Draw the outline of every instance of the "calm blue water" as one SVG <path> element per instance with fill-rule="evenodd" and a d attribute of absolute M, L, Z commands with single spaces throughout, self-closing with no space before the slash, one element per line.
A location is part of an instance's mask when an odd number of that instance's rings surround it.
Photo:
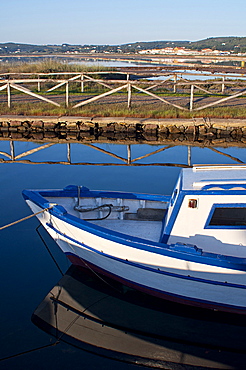
<path fill-rule="evenodd" d="M 110 359 L 99 357 L 93 353 L 85 352 L 68 344 L 62 343 L 56 346 L 37 350 L 37 348 L 48 345 L 53 339 L 50 335 L 37 328 L 31 321 L 32 314 L 45 296 L 60 279 L 61 275 L 35 230 L 38 225 L 37 220 L 33 218 L 9 228 L 0 231 L 0 245 L 1 259 L 0 278 L 1 286 L 0 321 L 0 358 L 10 357 L 23 352 L 27 353 L 0 362 L 0 369 L 106 369 L 110 368 L 125 369 L 136 369 L 135 365 L 118 362 Z M 164 167 L 152 166 L 144 167 L 102 166 L 84 165 L 78 166 L 54 164 L 38 164 L 0 163 L 0 226 L 4 225 L 29 215 L 30 211 L 22 197 L 22 190 L 28 188 L 61 188 L 70 184 L 82 184 L 92 189 L 105 189 L 166 194 L 170 194 L 178 175 L 180 169 L 175 167 Z M 71 162 L 108 163 L 121 163 L 119 160 L 80 144 L 71 144 Z M 154 155 L 141 161 L 141 163 L 161 162 L 176 163 L 187 163 L 187 147 L 179 146 Z M 192 163 L 237 163 L 233 159 L 214 152 L 209 149 L 191 148 Z M 27 158 L 33 161 L 66 161 L 66 145 L 60 144 L 35 153 Z M 68 269 L 69 263 L 49 237 L 41 231 L 50 249 L 64 272 Z M 101 144 L 96 146 L 125 158 L 127 154 L 126 146 L 114 144 Z M 135 145 L 132 148 L 132 159 L 161 148 L 161 146 Z M 246 149 L 233 148 L 221 149 L 217 148 L 224 153 L 237 158 L 246 163 Z M 15 156 L 40 145 L 28 142 L 15 142 Z M 10 153 L 10 146 L 8 141 L 0 141 L 0 152 Z M 8 159 L 4 155 L 0 154 L 0 158 Z"/>

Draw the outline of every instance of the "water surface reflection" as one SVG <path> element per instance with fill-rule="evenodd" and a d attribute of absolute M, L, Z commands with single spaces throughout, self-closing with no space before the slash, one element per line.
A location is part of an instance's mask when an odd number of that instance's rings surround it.
<path fill-rule="evenodd" d="M 61 288 L 57 283 L 61 275 L 36 232 L 38 221 L 34 218 L 4 230 L 0 232 L 1 260 L 0 276 L 1 280 L 0 335 L 0 359 L 9 358 L 0 362 L 0 370 L 33 368 L 40 370 L 45 368 L 60 369 L 108 369 L 117 365 L 117 370 L 136 370 L 135 360 L 146 366 L 174 369 L 214 368 L 241 369 L 245 368 L 245 323 L 232 316 L 223 316 L 216 313 L 208 313 L 162 303 L 116 285 L 109 286 L 94 276 L 86 275 L 69 270 L 60 283 Z M 132 145 L 130 154 L 127 145 L 92 143 L 103 151 L 78 143 L 71 144 L 70 160 L 80 165 L 68 165 L 67 144 L 56 144 L 37 150 L 45 143 L 16 141 L 11 148 L 9 140 L 0 140 L 0 158 L 8 162 L 0 161 L 0 198 L 1 204 L 0 227 L 31 214 L 22 197 L 22 189 L 62 188 L 70 184 L 84 185 L 92 189 L 113 190 L 145 193 L 170 194 L 176 181 L 180 168 L 172 164 L 202 163 L 222 163 L 231 164 L 241 162 L 246 163 L 246 150 L 242 147 L 218 148 L 219 152 L 206 148 L 179 146 L 162 150 L 165 146 L 160 145 L 154 146 L 143 144 Z M 50 237 L 41 232 L 50 250 L 64 273 L 69 267 L 67 260 Z M 43 312 L 40 303 L 54 285 L 53 296 L 48 294 L 43 307 L 47 306 L 46 316 L 38 319 L 38 312 Z M 133 166 L 127 163 L 130 155 L 131 161 L 141 157 L 138 161 L 146 166 Z M 31 321 L 31 317 L 34 312 L 33 320 L 47 332 L 37 328 Z M 58 337 L 60 341 L 59 345 L 47 347 L 50 343 L 55 343 Z M 60 304 L 56 299 L 66 299 L 65 304 Z M 116 155 L 109 158 L 108 151 Z M 28 158 L 30 162 L 20 162 Z M 77 295 L 79 289 L 82 295 Z M 28 156 L 23 155 L 31 151 Z M 97 353 L 103 356 L 98 358 Z M 39 311 L 35 310 L 39 305 Z"/>
<path fill-rule="evenodd" d="M 52 289 L 35 311 L 32 317 L 33 322 L 43 330 L 55 337 L 57 341 L 62 341 L 91 352 L 124 362 L 156 368 L 185 368 L 200 367 L 225 368 L 230 365 L 238 366 L 246 361 L 246 345 L 244 340 L 246 332 L 246 318 L 240 318 L 236 316 L 171 304 L 128 288 L 89 270 L 70 267 L 64 276 Z"/>

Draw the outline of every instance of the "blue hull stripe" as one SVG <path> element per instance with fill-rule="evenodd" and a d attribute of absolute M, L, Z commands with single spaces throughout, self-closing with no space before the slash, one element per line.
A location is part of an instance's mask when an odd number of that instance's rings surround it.
<path fill-rule="evenodd" d="M 222 260 L 223 256 L 219 256 L 215 254 L 211 258 L 212 252 L 209 256 L 197 254 L 197 255 L 179 252 L 180 251 L 174 251 L 168 248 L 168 245 L 164 245 L 160 243 L 156 243 L 142 239 L 133 237 L 129 237 L 127 241 L 125 236 L 127 235 L 111 231 L 110 235 L 105 228 L 99 226 L 93 225 L 86 221 L 79 222 L 76 217 L 68 214 L 64 215 L 58 214 L 52 210 L 49 212 L 54 216 L 67 223 L 80 229 L 105 239 L 137 249 L 147 251 L 153 253 L 158 254 L 177 259 L 185 260 L 191 262 L 214 266 L 219 267 L 226 268 L 239 271 L 246 271 L 246 266 L 245 259 L 241 258 L 235 257 L 223 259 Z"/>
<path fill-rule="evenodd" d="M 152 295 L 163 298 L 178 302 L 182 302 L 182 303 L 200 307 L 218 309 L 223 310 L 229 312 L 233 312 L 237 313 L 246 314 L 245 310 L 246 308 L 245 306 L 238 306 L 204 300 L 196 298 L 191 298 L 187 296 L 184 296 L 149 287 L 132 281 L 122 277 L 114 274 L 95 265 L 83 258 L 77 255 L 70 252 L 65 252 L 68 260 L 70 256 L 82 262 L 79 264 L 96 271 L 121 282 L 125 283 L 125 285 L 130 286 L 136 289 L 136 290 L 140 290 Z M 158 273 L 162 273 L 159 270 Z"/>
<path fill-rule="evenodd" d="M 88 250 L 95 252 L 105 257 L 105 258 L 109 258 L 125 264 L 130 265 L 143 270 L 147 270 L 155 273 L 172 277 L 180 279 L 190 280 L 191 281 L 195 281 L 206 284 L 217 285 L 228 287 L 243 289 L 246 289 L 245 285 L 230 283 L 216 281 L 206 280 L 208 279 L 197 278 L 190 276 L 186 276 L 168 272 L 156 269 L 136 263 L 131 261 L 125 260 L 109 255 L 106 254 L 84 244 L 62 233 L 58 230 L 49 224 L 48 226 L 52 229 L 58 234 L 62 236 L 66 239 L 72 242 L 80 245 Z"/>
<path fill-rule="evenodd" d="M 90 224 L 89 222 L 81 220 L 76 217 L 71 215 L 61 206 L 55 206 L 49 211 L 50 214 L 67 223 L 79 229 L 108 240 L 128 246 L 136 249 L 143 250 L 153 253 L 173 258 L 207 265 L 220 267 L 238 271 L 246 271 L 246 258 L 223 256 L 210 253 L 197 254 L 184 252 L 183 253 L 177 250 L 171 250 L 168 245 L 162 243 L 158 243 L 135 237 L 112 231 L 108 232 L 108 230 L 102 227 Z M 42 208 L 46 208 L 50 205 L 45 198 L 42 197 L 38 191 L 33 191 L 25 190 L 23 193 L 25 199 L 30 199 L 33 203 Z M 58 194 L 63 193 L 61 190 Z"/>

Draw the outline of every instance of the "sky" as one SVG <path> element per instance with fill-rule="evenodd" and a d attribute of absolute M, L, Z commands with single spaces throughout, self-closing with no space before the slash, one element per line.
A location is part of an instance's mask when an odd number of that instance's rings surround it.
<path fill-rule="evenodd" d="M 73 44 L 105 44 L 114 45 L 131 43 L 139 41 L 178 40 L 196 41 L 210 37 L 227 36 L 246 36 L 246 0 L 206 0 L 202 1 L 188 0 L 0 0 L 0 11 L 1 15 L 0 30 L 0 42 L 10 42 L 36 44 L 60 44 L 64 43 Z"/>

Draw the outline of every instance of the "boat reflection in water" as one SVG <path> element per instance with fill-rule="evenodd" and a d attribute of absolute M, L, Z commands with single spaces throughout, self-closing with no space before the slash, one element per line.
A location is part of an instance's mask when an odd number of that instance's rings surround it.
<path fill-rule="evenodd" d="M 222 369 L 243 369 L 246 359 L 246 318 L 230 314 L 199 309 L 171 303 L 147 295 L 100 276 L 87 269 L 71 266 L 67 272 L 58 283 L 48 294 L 33 314 L 32 319 L 33 323 L 46 332 L 65 342 L 85 350 L 120 361 L 156 368 L 183 369 L 205 368 Z"/>

